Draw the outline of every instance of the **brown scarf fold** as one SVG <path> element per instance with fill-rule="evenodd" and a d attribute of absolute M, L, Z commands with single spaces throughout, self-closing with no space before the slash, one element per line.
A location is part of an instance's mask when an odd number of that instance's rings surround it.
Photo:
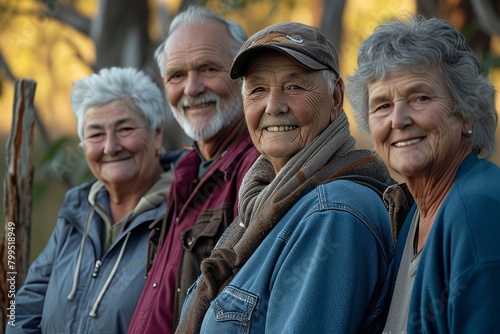
<path fill-rule="evenodd" d="M 395 245 L 401 229 L 407 215 L 414 203 L 414 199 L 411 194 L 406 184 L 403 183 L 399 184 L 395 184 L 388 187 L 383 194 L 383 200 L 385 205 L 388 210 L 391 223 L 391 228 L 393 240 L 394 245 Z"/>
<path fill-rule="evenodd" d="M 347 117 L 342 113 L 317 137 L 309 145 L 299 152 L 276 174 L 271 163 L 261 156 L 248 171 L 242 183 L 239 195 L 239 215 L 227 229 L 209 258 L 205 259 L 201 265 L 202 275 L 179 324 L 176 333 L 199 333 L 204 316 L 211 303 L 238 272 L 273 228 L 281 219 L 301 198 L 319 185 L 331 182 L 336 179 L 362 176 L 366 179 L 377 180 L 373 183 L 389 185 L 393 182 L 387 169 L 375 154 L 366 150 L 354 150 L 355 139 L 350 135 Z"/>

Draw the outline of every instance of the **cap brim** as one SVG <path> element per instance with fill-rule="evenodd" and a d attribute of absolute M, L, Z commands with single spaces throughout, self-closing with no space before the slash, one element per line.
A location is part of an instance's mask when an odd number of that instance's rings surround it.
<path fill-rule="evenodd" d="M 242 52 L 236 56 L 231 67 L 230 74 L 231 79 L 236 79 L 244 76 L 248 63 L 253 56 L 259 51 L 263 49 L 271 49 L 276 50 L 285 54 L 293 58 L 299 63 L 307 68 L 314 70 L 318 70 L 327 69 L 328 67 L 299 52 L 292 49 L 277 45 L 269 44 L 261 45 L 254 46 Z"/>

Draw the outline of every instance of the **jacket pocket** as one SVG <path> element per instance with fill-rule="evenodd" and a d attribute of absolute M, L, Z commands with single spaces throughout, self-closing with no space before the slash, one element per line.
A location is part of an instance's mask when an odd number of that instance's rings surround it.
<path fill-rule="evenodd" d="M 204 211 L 198 214 L 195 224 L 190 228 L 181 233 L 181 241 L 183 249 L 181 264 L 177 285 L 178 290 L 174 303 L 174 317 L 176 323 L 179 318 L 183 304 L 186 297 L 188 288 L 192 285 L 201 274 L 200 265 L 203 259 L 209 257 L 212 250 L 226 228 L 233 221 L 233 205 L 226 204 L 219 207 L 217 209 Z"/>
<path fill-rule="evenodd" d="M 199 214 L 195 223 L 192 227 L 182 232 L 181 237 L 182 246 L 186 252 L 193 253 L 198 259 L 197 263 L 203 259 L 209 256 L 212 250 L 225 229 L 233 220 L 233 205 L 224 205 L 214 210 L 204 211 Z"/>
<path fill-rule="evenodd" d="M 255 295 L 232 286 L 227 286 L 215 300 L 211 304 L 211 308 L 213 312 L 213 316 L 215 321 L 214 325 L 219 329 L 229 330 L 232 332 L 245 333 L 249 333 L 252 316 L 256 307 L 259 298 Z M 214 320 L 209 320 L 208 325 L 212 322 Z M 227 323 L 223 325 L 220 323 Z"/>

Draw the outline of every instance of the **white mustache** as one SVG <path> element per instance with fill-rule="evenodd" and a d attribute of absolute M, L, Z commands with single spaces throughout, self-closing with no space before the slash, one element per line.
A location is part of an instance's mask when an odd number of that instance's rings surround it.
<path fill-rule="evenodd" d="M 217 105 L 219 104 L 220 98 L 218 95 L 212 92 L 208 92 L 196 97 L 191 97 L 184 95 L 182 96 L 177 105 L 177 107 L 181 110 L 188 108 L 198 107 L 202 105 L 215 103 Z"/>

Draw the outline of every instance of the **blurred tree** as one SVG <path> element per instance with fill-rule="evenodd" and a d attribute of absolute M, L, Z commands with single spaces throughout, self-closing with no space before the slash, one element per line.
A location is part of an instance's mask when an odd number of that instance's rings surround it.
<path fill-rule="evenodd" d="M 176 10 L 169 10 L 163 1 L 107 0 L 97 0 L 97 10 L 92 18 L 81 13 L 78 0 L 39 0 L 33 2 L 35 6 L 26 7 L 21 5 L 21 1 L 10 1 L 0 5 L 0 28 L 7 25 L 9 21 L 20 15 L 31 15 L 41 20 L 56 20 L 89 37 L 95 46 L 95 61 L 85 64 L 94 72 L 102 68 L 112 66 L 128 66 L 142 69 L 154 78 L 159 79 L 157 66 L 153 58 L 154 51 L 158 44 L 158 37 L 164 37 L 171 19 L 175 14 L 191 5 L 206 6 L 224 14 L 239 10 L 243 11 L 264 4 L 271 15 L 261 15 L 268 19 L 275 13 L 286 8 L 291 8 L 305 1 L 295 0 L 181 0 Z M 446 18 L 465 33 L 471 45 L 480 58 L 485 72 L 492 66 L 498 65 L 499 60 L 491 52 L 491 35 L 500 34 L 500 2 L 495 0 L 417 0 L 417 11 L 429 17 L 434 16 Z M 325 33 L 335 46 L 339 47 L 342 31 L 342 22 L 345 0 L 322 1 L 322 8 L 318 8 L 322 18 L 316 23 Z M 177 148 L 184 144 L 189 144 L 189 140 L 173 120 L 164 144 L 168 150 Z M 15 80 L 9 61 L 0 50 L 0 65 L 6 78 L 11 81 Z M 50 145 L 50 140 L 39 118 L 37 124 L 45 144 Z M 159 28 L 161 36 L 151 36 L 153 21 Z M 74 46 L 75 55 L 85 62 L 77 46 Z M 71 45 L 72 41 L 66 38 L 65 42 Z M 254 15 L 251 20 L 258 21 Z"/>
<path fill-rule="evenodd" d="M 482 72 L 487 74 L 491 68 L 500 66 L 500 57 L 495 55 L 491 50 L 492 36 L 500 36 L 500 1 L 494 0 L 417 0 L 417 11 L 428 17 L 439 17 L 450 21 L 457 29 L 461 30 L 471 47 L 478 56 Z"/>
<path fill-rule="evenodd" d="M 342 34 L 342 19 L 344 10 L 345 2 L 344 0 L 336 0 L 332 1 L 325 1 L 324 7 L 322 13 L 320 28 L 336 48 L 338 51 Z"/>
<path fill-rule="evenodd" d="M 0 26 L 7 26 L 10 21 L 22 16 L 29 17 L 41 27 L 48 21 L 56 21 L 62 26 L 70 27 L 91 40 L 94 46 L 94 60 L 90 62 L 82 55 L 81 47 L 70 38 L 63 38 L 63 42 L 71 48 L 73 57 L 77 59 L 92 72 L 96 72 L 103 68 L 113 66 L 138 68 L 152 76 L 161 88 L 159 72 L 153 54 L 160 40 L 164 38 L 172 17 L 191 5 L 207 6 L 224 15 L 237 10 L 259 5 L 275 15 L 283 8 L 293 8 L 298 1 L 294 0 L 279 1 L 257 0 L 223 0 L 219 1 L 201 0 L 182 0 L 176 10 L 169 11 L 165 3 L 160 1 L 110 0 L 97 0 L 95 14 L 90 17 L 82 12 L 79 0 L 34 0 L 23 4 L 19 1 L 12 1 L 0 5 Z M 69 137 L 61 138 L 50 138 L 49 131 L 40 119 L 38 110 L 36 110 L 36 126 L 47 154 L 43 155 L 40 165 L 47 174 L 54 173 L 54 164 L 59 165 L 63 163 L 60 159 L 64 159 L 67 155 L 55 154 L 56 149 L 61 149 L 61 142 L 68 146 L 72 141 Z M 342 11 L 336 10 L 343 7 L 343 0 L 328 2 L 328 10 L 323 11 L 324 22 L 330 22 L 323 27 L 337 44 L 340 38 Z M 166 149 L 177 149 L 185 145 L 190 145 L 191 141 L 173 118 L 172 114 L 168 112 L 164 143 Z M 88 173 L 64 173 L 55 176 L 67 186 L 71 187 L 81 182 L 81 177 L 88 177 Z M 4 75 L 0 77 L 0 81 L 6 79 L 13 82 L 16 78 L 10 62 L 0 50 L 0 65 L 3 70 Z M 42 176 L 36 186 L 43 195 L 49 186 L 51 179 Z M 46 67 L 51 70 L 50 75 L 57 79 L 54 73 L 56 69 L 52 67 L 56 60 L 56 54 L 50 54 Z M 11 39 L 13 47 L 24 46 L 21 38 Z M 152 27 L 157 24 L 160 36 L 152 36 Z M 56 39 L 51 43 L 55 45 L 61 41 Z M 269 20 L 271 16 L 263 16 Z M 333 6 L 329 4 L 341 4 Z"/>
<path fill-rule="evenodd" d="M 57 208 L 64 194 L 64 190 L 82 183 L 93 176 L 89 171 L 74 131 L 66 130 L 63 136 L 57 135 L 54 129 L 68 128 L 62 118 L 67 116 L 69 121 L 73 121 L 69 107 L 69 95 L 72 82 L 106 67 L 115 66 L 128 66 L 141 69 L 153 77 L 160 87 L 159 72 L 153 56 L 155 48 L 165 36 L 172 17 L 190 5 L 207 6 L 224 15 L 249 6 L 273 15 L 263 16 L 263 20 L 270 20 L 284 10 L 292 8 L 297 0 L 276 1 L 261 0 L 253 1 L 201 1 L 191 0 L 177 1 L 177 5 L 166 5 L 176 1 L 158 0 L 141 1 L 125 0 L 0 0 L 0 88 L 6 80 L 11 83 L 22 77 L 35 77 L 40 84 L 35 99 L 36 136 L 34 148 L 35 172 L 34 192 L 35 216 L 37 203 L 48 203 L 39 210 L 46 210 L 39 228 L 43 231 L 43 237 L 35 232 L 37 246 L 32 248 L 36 256 L 49 235 L 57 213 Z M 184 133 L 168 111 L 164 145 L 166 149 L 177 149 L 184 145 L 190 145 L 191 141 Z M 268 22 L 259 20 L 258 30 Z M 54 197 L 55 188 L 59 196 Z M 4 108 L 5 113 L 11 112 Z"/>
<path fill-rule="evenodd" d="M 148 34 L 149 12 L 148 1 L 124 0 L 120 1 L 106 0 L 99 0 L 97 14 L 92 20 L 90 28 L 90 35 L 96 47 L 96 60 L 94 66 L 96 72 L 102 68 L 114 66 L 142 68 L 151 56 L 154 46 Z"/>

